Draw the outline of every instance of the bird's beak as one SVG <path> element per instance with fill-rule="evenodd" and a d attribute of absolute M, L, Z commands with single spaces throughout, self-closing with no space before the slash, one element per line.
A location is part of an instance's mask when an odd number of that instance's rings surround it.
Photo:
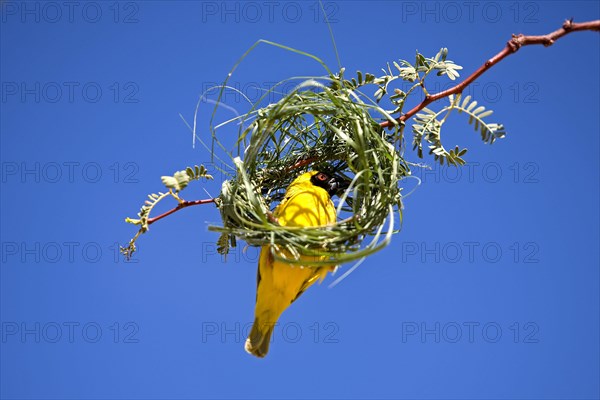
<path fill-rule="evenodd" d="M 334 176 L 327 182 L 328 192 L 329 193 L 331 197 L 332 196 L 349 187 L 350 181 L 342 177 L 338 176 Z"/>

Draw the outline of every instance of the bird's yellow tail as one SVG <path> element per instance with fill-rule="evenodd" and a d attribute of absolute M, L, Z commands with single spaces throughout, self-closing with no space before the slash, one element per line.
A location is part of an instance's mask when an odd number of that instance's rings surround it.
<path fill-rule="evenodd" d="M 245 349 L 248 353 L 261 358 L 265 357 L 268 352 L 271 339 L 275 324 L 273 323 L 269 324 L 259 323 L 258 318 L 255 318 L 251 331 L 245 343 Z"/>

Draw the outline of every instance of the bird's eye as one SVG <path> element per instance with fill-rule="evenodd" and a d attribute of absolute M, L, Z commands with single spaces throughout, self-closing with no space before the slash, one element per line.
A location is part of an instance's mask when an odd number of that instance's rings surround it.
<path fill-rule="evenodd" d="M 320 174 L 317 174 L 316 178 L 320 181 L 325 182 L 327 180 L 327 176 L 323 173 L 318 173 Z"/>

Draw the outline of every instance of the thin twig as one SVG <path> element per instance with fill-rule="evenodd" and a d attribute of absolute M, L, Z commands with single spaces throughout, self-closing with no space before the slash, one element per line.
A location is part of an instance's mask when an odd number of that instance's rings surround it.
<path fill-rule="evenodd" d="M 184 201 L 178 204 L 178 206 L 158 216 L 148 219 L 147 224 L 150 225 L 155 222 L 161 219 L 186 207 L 198 205 L 210 203 L 214 203 L 216 199 L 212 198 L 211 199 L 207 199 L 191 201 Z"/>
<path fill-rule="evenodd" d="M 537 36 L 530 35 L 528 36 L 522 34 L 514 35 L 507 43 L 504 49 L 487 61 L 463 81 L 450 89 L 431 95 L 427 95 L 424 100 L 412 109 L 398 118 L 397 122 L 404 122 L 431 103 L 438 100 L 453 94 L 461 93 L 465 88 L 493 66 L 508 56 L 518 51 L 521 47 L 529 45 L 539 45 L 550 46 L 557 40 L 568 33 L 576 31 L 600 31 L 600 20 L 591 21 L 580 23 L 573 23 L 572 20 L 566 20 L 560 29 L 545 35 Z M 393 124 L 389 121 L 385 121 L 380 124 L 383 127 L 391 127 Z"/>
<path fill-rule="evenodd" d="M 286 172 L 293 171 L 293 170 L 301 168 L 308 165 L 317 160 L 317 158 L 306 158 L 299 161 L 293 165 L 291 167 L 287 168 Z"/>

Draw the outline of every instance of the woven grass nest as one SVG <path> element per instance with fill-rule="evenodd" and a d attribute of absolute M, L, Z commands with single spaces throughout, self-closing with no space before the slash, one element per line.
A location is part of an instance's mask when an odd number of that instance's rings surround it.
<path fill-rule="evenodd" d="M 218 203 L 224 226 L 209 228 L 223 233 L 219 242 L 220 252 L 226 253 L 231 242 L 238 238 L 258 247 L 269 243 L 278 249 L 286 249 L 291 263 L 297 262 L 300 255 L 319 255 L 309 265 L 314 266 L 358 260 L 385 247 L 399 227 L 394 221 L 397 212 L 402 217 L 402 197 L 398 182 L 410 174 L 409 166 L 402 156 L 403 150 L 398 144 L 402 126 L 396 123 L 392 129 L 385 129 L 380 126 L 381 119 L 394 121 L 392 117 L 373 101 L 345 83 L 342 73 L 318 79 L 309 79 L 302 82 L 278 101 L 261 108 L 255 107 L 241 118 L 250 123 L 239 129 L 238 144 L 244 149 L 242 158 L 234 157 L 236 172 L 234 178 L 224 181 Z M 325 227 L 288 227 L 279 225 L 272 217 L 272 212 L 282 198 L 286 188 L 298 175 L 311 169 L 345 176 L 351 183 L 349 188 L 339 196 L 337 224 Z"/>

